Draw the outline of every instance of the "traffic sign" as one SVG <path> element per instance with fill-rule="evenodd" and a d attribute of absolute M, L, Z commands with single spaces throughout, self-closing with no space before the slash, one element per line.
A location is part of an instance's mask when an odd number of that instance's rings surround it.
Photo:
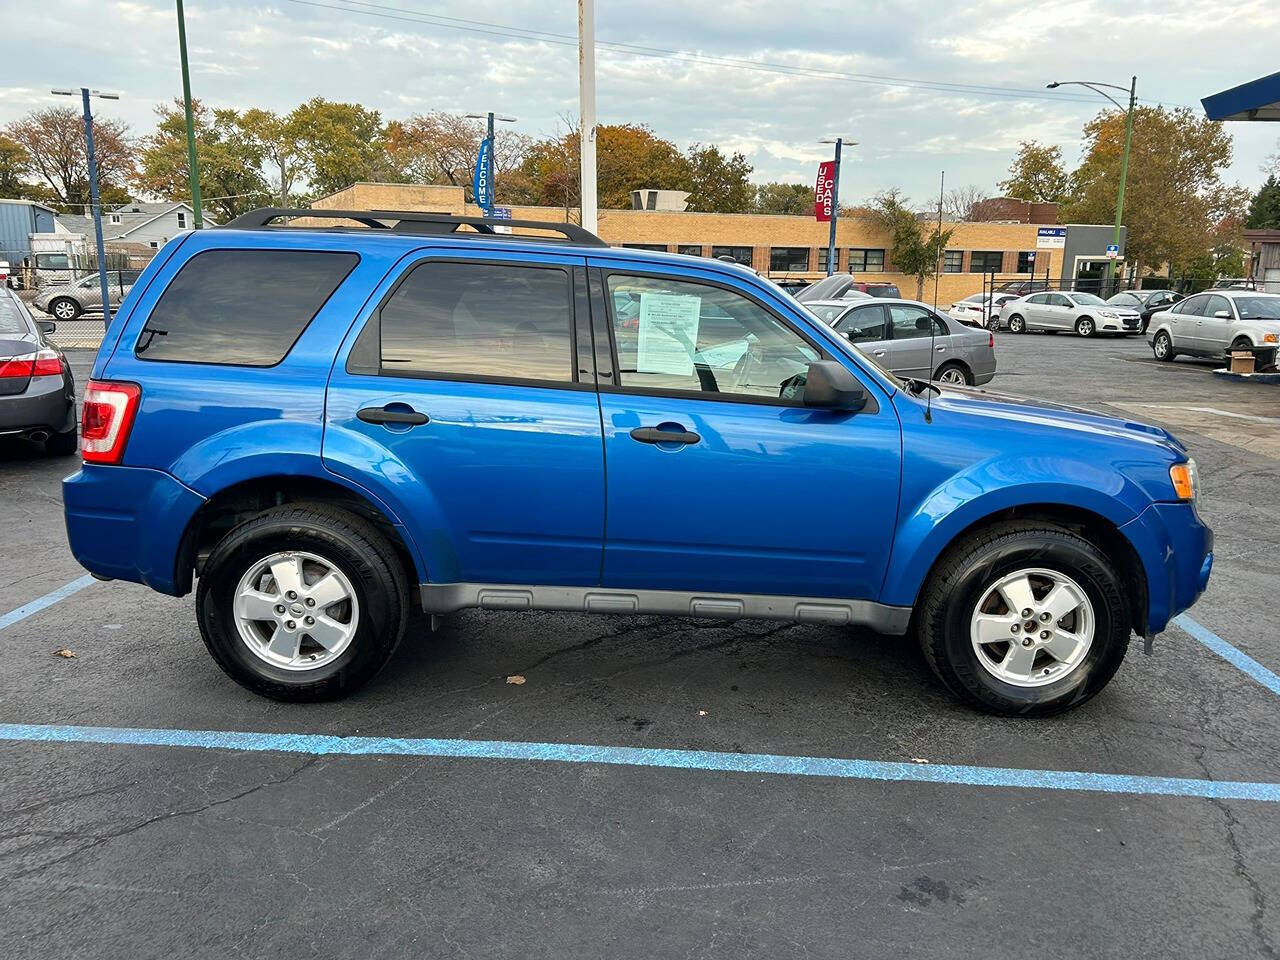
<path fill-rule="evenodd" d="M 1106 257 L 1109 259 L 1118 259 L 1120 255 L 1119 250 L 1119 246 L 1116 244 L 1108 244 L 1106 248 Z"/>

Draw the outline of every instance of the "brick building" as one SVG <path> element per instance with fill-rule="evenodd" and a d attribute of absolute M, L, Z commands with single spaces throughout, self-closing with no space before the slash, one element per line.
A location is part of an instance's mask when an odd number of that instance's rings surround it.
<path fill-rule="evenodd" d="M 712 257 L 728 256 L 772 279 L 817 279 L 826 274 L 828 225 L 804 216 L 700 213 L 683 211 L 599 210 L 599 236 L 612 245 Z M 983 275 L 993 273 L 1010 277 L 1021 274 L 1049 275 L 1055 280 L 1073 278 L 1105 261 L 1105 248 L 1110 239 L 1110 228 L 1074 225 L 1067 227 L 1066 241 L 1044 246 L 1035 223 L 963 222 L 943 225 L 953 231 L 938 284 L 938 301 L 948 303 L 983 289 Z M 315 208 L 361 210 L 405 210 L 479 216 L 481 209 L 465 202 L 463 187 L 408 184 L 358 183 L 313 202 Z M 863 278 L 897 283 L 905 297 L 915 297 L 916 279 L 896 272 L 888 257 L 890 237 L 868 218 L 843 217 L 838 221 L 836 269 Z M 575 208 L 512 206 L 512 218 L 561 222 L 577 218 Z M 933 280 L 925 282 L 925 299 L 933 299 Z"/>

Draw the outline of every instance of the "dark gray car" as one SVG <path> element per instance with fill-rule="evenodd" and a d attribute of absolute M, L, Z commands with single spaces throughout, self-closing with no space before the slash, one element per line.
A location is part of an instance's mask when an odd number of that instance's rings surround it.
<path fill-rule="evenodd" d="M 55 329 L 52 321 L 36 321 L 16 294 L 6 289 L 0 289 L 0 435 L 14 435 L 43 444 L 47 453 L 57 456 L 69 456 L 78 450 L 75 390 L 70 367 L 60 350 L 46 338 L 46 334 Z"/>
<path fill-rule="evenodd" d="M 846 300 L 808 302 L 804 305 L 881 366 L 898 376 L 936 380 L 944 383 L 976 385 L 991 381 L 996 371 L 993 333 L 974 328 L 938 313 L 924 303 L 902 299 L 877 299 L 851 303 Z"/>

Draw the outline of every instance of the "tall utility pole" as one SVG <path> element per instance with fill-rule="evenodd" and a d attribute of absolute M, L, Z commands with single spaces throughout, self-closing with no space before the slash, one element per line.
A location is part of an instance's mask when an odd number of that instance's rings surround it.
<path fill-rule="evenodd" d="M 844 137 L 838 137 L 833 140 L 827 138 L 818 142 L 823 143 L 834 143 L 834 161 L 832 195 L 832 207 L 829 231 L 829 239 L 827 261 L 827 275 L 831 276 L 835 271 L 836 253 L 836 232 L 838 217 L 838 194 L 840 178 L 842 146 L 844 142 Z M 850 145 L 856 145 L 858 141 L 848 140 Z"/>
<path fill-rule="evenodd" d="M 488 146 L 486 158 L 485 170 L 488 186 L 486 201 L 483 207 L 485 217 L 493 218 L 496 201 L 496 184 L 494 172 L 494 156 L 496 147 L 495 134 L 495 120 L 503 122 L 515 122 L 516 118 L 509 116 L 496 114 L 490 111 L 486 113 L 469 113 L 464 116 L 469 119 L 487 119 L 487 126 L 486 139 Z"/>
<path fill-rule="evenodd" d="M 109 291 L 105 258 L 105 247 L 102 226 L 98 171 L 95 152 L 90 97 L 94 96 L 104 99 L 119 100 L 118 94 L 99 92 L 81 86 L 79 93 L 82 99 L 86 144 L 86 156 L 89 173 L 91 208 L 94 223 L 100 288 L 104 318 L 104 328 L 109 327 L 111 318 Z M 75 89 L 55 89 L 50 92 L 57 95 L 76 96 Z"/>
<path fill-rule="evenodd" d="M 202 202 L 199 181 L 199 174 L 195 142 L 193 114 L 189 75 L 184 11 L 182 0 L 176 0 L 178 32 L 184 101 L 190 189 L 193 209 L 193 225 L 197 230 L 202 228 Z"/>
<path fill-rule="evenodd" d="M 1053 89 L 1066 85 L 1077 85 L 1084 86 L 1108 100 L 1120 110 L 1126 113 L 1126 130 L 1119 182 L 1113 238 L 1113 245 L 1119 248 L 1122 225 L 1123 209 L 1131 144 L 1136 95 L 1136 75 L 1131 77 L 1131 83 L 1127 90 L 1129 97 L 1127 109 L 1112 96 L 1099 88 L 1104 87 L 1126 93 L 1126 88 L 1118 85 L 1100 82 L 1071 81 L 1052 82 L 1046 85 L 1048 89 Z M 1107 284 L 1109 290 L 1114 284 L 1118 257 L 1109 259 L 1107 274 Z"/>
<path fill-rule="evenodd" d="M 594 0 L 578 0 L 579 22 L 580 137 L 580 159 L 581 227 L 593 233 L 598 233 L 596 138 L 594 15 Z"/>

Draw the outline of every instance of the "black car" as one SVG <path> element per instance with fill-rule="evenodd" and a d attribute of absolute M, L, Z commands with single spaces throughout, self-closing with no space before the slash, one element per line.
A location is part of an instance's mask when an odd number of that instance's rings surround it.
<path fill-rule="evenodd" d="M 1184 298 L 1181 294 L 1165 289 L 1136 289 L 1116 293 L 1106 301 L 1113 305 L 1138 310 L 1141 314 L 1141 330 L 1144 335 L 1154 313 L 1167 309 Z"/>
<path fill-rule="evenodd" d="M 0 435 L 14 435 L 43 444 L 47 454 L 67 457 L 78 451 L 75 388 L 70 367 L 62 352 L 46 338 L 55 328 L 53 321 L 36 321 L 16 294 L 6 289 L 0 289 Z"/>

